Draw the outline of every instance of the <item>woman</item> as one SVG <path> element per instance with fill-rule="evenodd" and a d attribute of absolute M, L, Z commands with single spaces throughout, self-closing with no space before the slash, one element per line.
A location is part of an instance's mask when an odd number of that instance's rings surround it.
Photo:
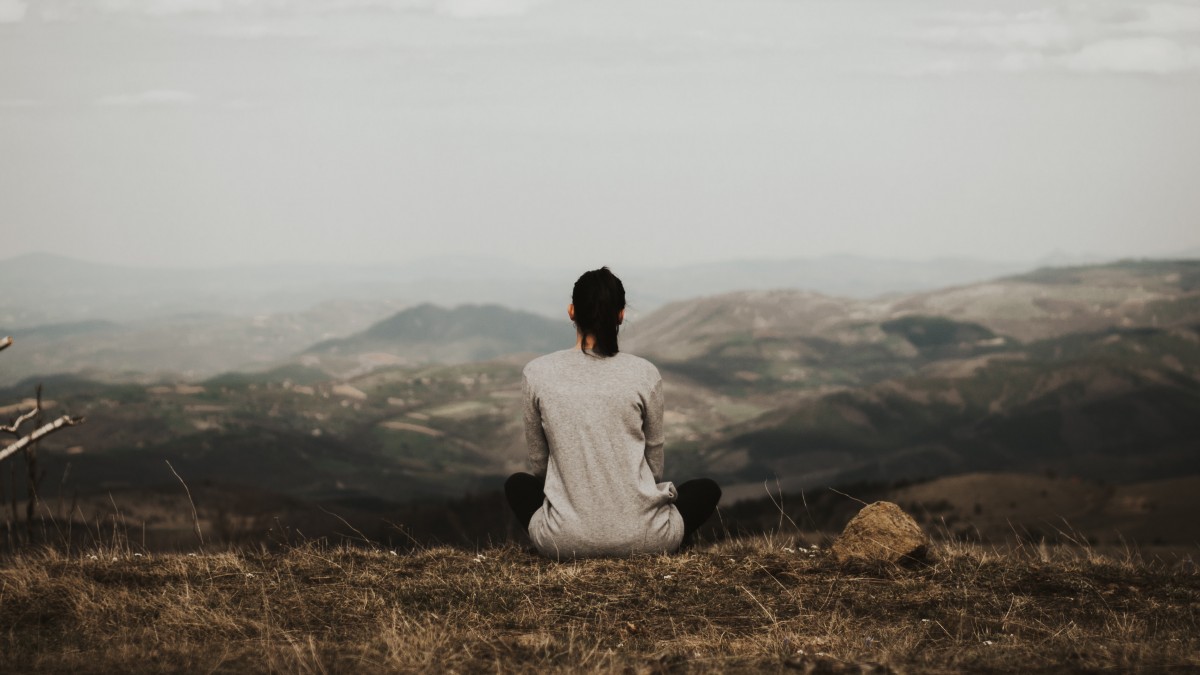
<path fill-rule="evenodd" d="M 662 380 L 657 368 L 644 359 L 618 351 L 617 332 L 624 318 L 625 294 L 621 281 L 606 267 L 584 273 L 575 283 L 568 315 L 577 329 L 577 346 L 536 358 L 524 368 L 525 431 L 532 474 L 516 473 L 505 484 L 507 498 L 520 523 L 524 524 L 539 553 L 554 558 L 672 552 L 689 544 L 694 532 L 710 517 L 722 493 L 716 483 L 707 479 L 691 480 L 677 487 L 663 480 L 663 417 Z"/>

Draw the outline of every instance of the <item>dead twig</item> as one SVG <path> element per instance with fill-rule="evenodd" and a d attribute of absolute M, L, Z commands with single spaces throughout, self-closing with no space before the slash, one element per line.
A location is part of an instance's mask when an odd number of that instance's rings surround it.
<path fill-rule="evenodd" d="M 22 414 L 8 425 L 0 425 L 0 431 L 7 432 L 20 437 L 19 427 L 27 421 L 34 418 L 40 411 L 40 406 L 35 406 L 34 408 Z"/>
<path fill-rule="evenodd" d="M 64 427 L 75 426 L 84 422 L 85 417 L 75 417 L 64 415 L 52 422 L 48 423 L 0 450 L 0 460 L 3 460 L 31 444 Z"/>

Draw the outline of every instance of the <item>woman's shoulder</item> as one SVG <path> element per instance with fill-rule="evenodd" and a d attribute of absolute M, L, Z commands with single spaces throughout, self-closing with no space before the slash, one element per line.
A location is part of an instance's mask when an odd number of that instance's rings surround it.
<path fill-rule="evenodd" d="M 569 358 L 570 352 L 575 350 L 559 350 L 534 358 L 525 365 L 523 369 L 523 374 L 527 377 L 547 370 L 552 369 L 562 362 L 565 358 Z"/>
<path fill-rule="evenodd" d="M 659 371 L 649 360 L 626 352 L 621 352 L 611 357 L 600 357 L 585 355 L 577 349 L 565 349 L 537 357 L 527 363 L 523 369 L 523 375 L 527 378 L 532 379 L 543 376 L 552 376 L 554 372 L 565 368 L 573 371 L 583 366 L 601 366 L 602 371 L 612 368 L 609 372 L 624 371 L 644 377 L 652 383 L 662 378 Z"/>
<path fill-rule="evenodd" d="M 632 367 L 639 367 L 648 370 L 653 370 L 657 373 L 657 368 L 646 358 L 624 351 L 619 353 L 614 357 L 624 360 Z"/>
<path fill-rule="evenodd" d="M 621 359 L 623 366 L 627 369 L 635 371 L 647 378 L 652 382 L 662 378 L 656 366 L 648 360 L 642 357 L 626 352 L 620 352 L 612 358 Z"/>

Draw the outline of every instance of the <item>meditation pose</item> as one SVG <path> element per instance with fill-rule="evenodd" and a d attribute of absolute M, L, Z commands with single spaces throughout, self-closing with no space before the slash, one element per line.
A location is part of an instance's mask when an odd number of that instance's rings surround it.
<path fill-rule="evenodd" d="M 576 346 L 533 359 L 523 370 L 524 424 L 532 473 L 516 473 L 505 484 L 507 499 L 540 554 L 556 559 L 672 552 L 690 544 L 693 534 L 712 514 L 722 493 L 714 481 L 700 478 L 676 486 L 664 480 L 663 382 L 657 368 L 645 359 L 618 351 L 617 332 L 624 319 L 625 293 L 621 282 L 607 267 L 584 273 L 575 284 L 568 313 L 577 330 Z"/>

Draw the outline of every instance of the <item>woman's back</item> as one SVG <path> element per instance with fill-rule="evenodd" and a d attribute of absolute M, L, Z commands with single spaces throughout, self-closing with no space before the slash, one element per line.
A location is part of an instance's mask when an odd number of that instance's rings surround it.
<path fill-rule="evenodd" d="M 670 552 L 689 543 L 699 527 L 711 516 L 721 496 L 719 485 L 704 477 L 679 484 L 663 482 L 663 418 L 662 379 L 657 369 L 646 360 L 618 351 L 618 331 L 626 315 L 624 284 L 606 267 L 585 272 L 575 283 L 567 313 L 576 328 L 576 346 L 535 359 L 524 367 L 524 424 L 532 474 L 517 472 L 505 481 L 505 493 L 511 508 L 541 553 L 554 558 Z"/>
<path fill-rule="evenodd" d="M 624 353 L 601 358 L 572 348 L 531 360 L 524 370 L 525 428 L 533 474 L 545 476 L 545 502 L 528 523 L 533 544 L 546 556 L 566 557 L 672 551 L 679 546 L 684 530 L 683 520 L 674 506 L 675 486 L 663 481 L 662 381 L 658 370 L 646 360 Z"/>

